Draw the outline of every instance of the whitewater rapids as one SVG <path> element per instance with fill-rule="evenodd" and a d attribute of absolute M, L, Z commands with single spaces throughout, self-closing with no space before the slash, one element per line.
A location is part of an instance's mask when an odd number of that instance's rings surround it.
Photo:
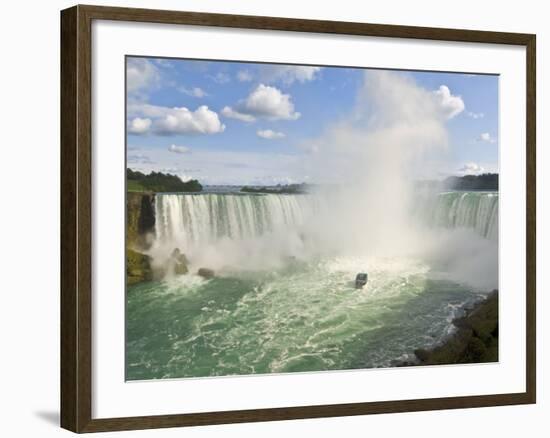
<path fill-rule="evenodd" d="M 452 321 L 465 306 L 482 298 L 490 289 L 467 281 L 469 276 L 459 270 L 449 276 L 452 261 L 439 254 L 434 257 L 386 256 L 334 254 L 310 249 L 315 245 L 314 236 L 308 235 L 308 224 L 328 204 L 316 195 L 209 194 L 157 194 L 155 200 L 155 250 L 159 255 L 179 246 L 189 257 L 193 270 L 209 261 L 220 272 L 216 278 L 205 280 L 194 274 L 136 285 L 127 290 L 127 379 L 132 380 L 353 369 L 391 366 L 398 360 L 409 360 L 414 349 L 438 343 L 453 331 Z M 498 194 L 494 192 L 446 192 L 433 197 L 419 197 L 410 215 L 421 229 L 438 230 L 438 239 L 459 237 L 459 241 L 474 240 L 474 250 L 496 247 L 498 238 Z M 353 289 L 355 273 L 368 269 L 370 281 L 364 290 Z M 273 255 L 274 264 L 265 264 L 266 253 Z M 473 257 L 463 256 L 477 266 L 481 265 Z M 484 267 L 480 275 L 488 276 Z"/>

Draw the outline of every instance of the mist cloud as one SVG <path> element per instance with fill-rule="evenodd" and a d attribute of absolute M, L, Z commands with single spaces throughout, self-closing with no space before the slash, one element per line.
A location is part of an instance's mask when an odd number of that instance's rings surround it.
<path fill-rule="evenodd" d="M 324 228 L 335 230 L 322 238 L 331 246 L 354 247 L 356 251 L 389 252 L 409 249 L 418 239 L 416 234 L 411 231 L 410 210 L 415 171 L 423 167 L 427 152 L 445 151 L 447 146 L 446 118 L 442 113 L 439 103 L 432 92 L 421 88 L 409 77 L 398 73 L 382 71 L 369 71 L 364 74 L 362 87 L 359 93 L 354 111 L 345 118 L 329 127 L 321 137 L 308 142 L 304 146 L 312 152 L 308 172 L 314 181 L 325 181 L 346 186 L 335 198 L 330 209 L 318 225 L 320 234 Z"/>

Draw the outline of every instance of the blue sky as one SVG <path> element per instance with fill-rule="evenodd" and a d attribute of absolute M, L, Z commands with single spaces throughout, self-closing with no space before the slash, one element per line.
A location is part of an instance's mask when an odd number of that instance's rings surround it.
<path fill-rule="evenodd" d="M 128 57 L 127 62 L 127 147 L 128 167 L 146 172 L 159 171 L 177 174 L 184 179 L 194 178 L 206 184 L 271 184 L 308 181 L 302 166 L 313 152 L 305 146 L 323 135 L 328 126 L 353 117 L 367 77 L 364 69 L 298 66 L 214 61 L 203 61 Z M 448 137 L 443 159 L 438 153 L 438 172 L 418 177 L 442 178 L 447 175 L 498 171 L 498 77 L 471 74 L 418 72 L 392 72 L 392 74 L 405 77 L 439 105 Z"/>

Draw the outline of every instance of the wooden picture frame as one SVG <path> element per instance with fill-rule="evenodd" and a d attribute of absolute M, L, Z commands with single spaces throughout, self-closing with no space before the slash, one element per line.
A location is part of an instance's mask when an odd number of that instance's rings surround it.
<path fill-rule="evenodd" d="M 536 35 L 525 34 L 373 24 L 266 17 L 89 6 L 76 6 L 61 12 L 61 427 L 76 432 L 92 432 L 296 419 L 479 407 L 536 403 L 536 249 L 535 245 L 536 209 L 536 171 L 535 140 L 536 82 L 535 73 Z M 98 419 L 92 418 L 92 206 L 92 104 L 91 73 L 92 69 L 91 30 L 93 20 L 105 20 L 302 32 L 481 43 L 525 46 L 526 50 L 526 127 L 527 185 L 526 284 L 526 391 L 521 393 L 325 405 L 184 414 Z"/>

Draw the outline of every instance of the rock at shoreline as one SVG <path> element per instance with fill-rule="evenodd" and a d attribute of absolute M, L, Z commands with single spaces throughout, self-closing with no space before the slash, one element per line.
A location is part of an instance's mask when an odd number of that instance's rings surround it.
<path fill-rule="evenodd" d="M 172 253 L 171 258 L 174 264 L 174 274 L 179 275 L 183 275 L 188 273 L 188 260 L 184 253 L 180 252 L 179 248 L 175 248 Z"/>
<path fill-rule="evenodd" d="M 153 278 L 153 272 L 151 266 L 151 257 L 145 254 L 130 249 L 126 249 L 126 270 L 127 284 L 132 285 L 144 281 L 151 281 Z"/>
<path fill-rule="evenodd" d="M 214 278 L 215 274 L 214 270 L 207 268 L 200 268 L 197 273 L 200 276 L 206 279 L 209 279 Z"/>
<path fill-rule="evenodd" d="M 457 331 L 444 343 L 432 349 L 416 349 L 414 353 L 420 365 L 454 364 L 465 363 L 498 362 L 498 291 L 494 290 L 486 299 L 479 303 L 464 316 L 454 320 L 453 324 L 457 327 Z"/>

